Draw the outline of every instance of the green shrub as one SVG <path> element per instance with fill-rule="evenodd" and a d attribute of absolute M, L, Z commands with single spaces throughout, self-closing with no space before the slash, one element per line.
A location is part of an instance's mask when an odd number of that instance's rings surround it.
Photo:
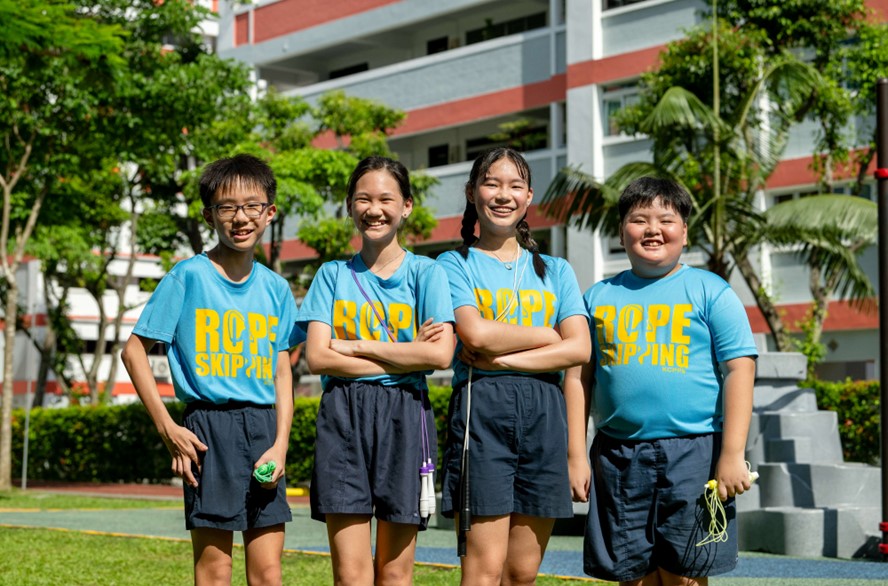
<path fill-rule="evenodd" d="M 880 386 L 878 381 L 848 381 L 842 382 L 808 381 L 806 384 L 815 390 L 819 409 L 836 411 L 840 436 L 845 460 L 849 461 L 875 464 L 879 461 L 880 451 Z"/>
<path fill-rule="evenodd" d="M 32 480 L 83 482 L 168 482 L 172 477 L 170 456 L 141 402 L 127 405 L 76 406 L 58 409 L 36 408 L 30 414 L 28 478 Z M 319 406 L 319 398 L 300 398 L 295 400 L 286 471 L 289 485 L 309 482 L 314 459 L 315 423 Z M 438 456 L 439 471 L 445 435 L 447 409 L 450 393 L 449 387 L 435 387 L 430 390 L 430 400 L 434 411 L 439 445 Z M 14 410 L 12 424 L 12 465 L 15 474 L 21 470 L 24 438 L 25 414 L 23 410 Z M 166 405 L 174 421 L 181 422 L 185 404 L 179 402 L 171 402 Z"/>
<path fill-rule="evenodd" d="M 297 397 L 294 403 L 294 415 L 291 429 L 286 468 L 287 481 L 290 486 L 310 481 L 314 459 L 314 449 L 316 434 L 315 424 L 319 407 L 320 399 L 316 397 Z"/>

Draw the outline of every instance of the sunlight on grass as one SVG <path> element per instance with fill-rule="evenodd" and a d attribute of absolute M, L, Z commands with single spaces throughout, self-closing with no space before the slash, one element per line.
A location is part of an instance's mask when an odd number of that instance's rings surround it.
<path fill-rule="evenodd" d="M 191 547 L 189 542 L 169 539 L 109 536 L 48 529 L 6 528 L 0 530 L 0 574 L 4 583 L 25 586 L 55 586 L 62 584 L 73 586 L 102 584 L 116 586 L 190 585 L 192 581 Z M 285 552 L 283 560 L 283 584 L 328 585 L 332 579 L 329 556 Z M 459 570 L 417 564 L 415 571 L 415 584 L 423 586 L 447 586 L 459 584 Z M 245 585 L 243 549 L 235 548 L 233 586 Z M 537 583 L 545 586 L 589 584 L 587 581 L 541 577 Z"/>
<path fill-rule="evenodd" d="M 38 509 L 42 510 L 61 509 L 106 509 L 183 508 L 182 499 L 168 500 L 125 498 L 94 497 L 63 493 L 56 493 L 34 489 L 25 490 L 13 489 L 13 490 L 0 492 L 0 509 Z"/>

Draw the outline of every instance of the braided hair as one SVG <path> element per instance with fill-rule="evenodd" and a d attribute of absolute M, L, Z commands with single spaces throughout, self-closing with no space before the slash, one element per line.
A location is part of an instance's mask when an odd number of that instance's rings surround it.
<path fill-rule="evenodd" d="M 521 177 L 527 182 L 529 189 L 531 185 L 531 171 L 529 165 L 522 155 L 513 149 L 506 147 L 496 147 L 485 152 L 476 158 L 465 186 L 466 202 L 466 207 L 463 215 L 460 234 L 464 243 L 456 249 L 464 258 L 468 258 L 468 249 L 480 239 L 474 233 L 474 226 L 478 221 L 477 210 L 474 203 L 470 199 L 479 181 L 483 180 L 491 166 L 501 159 L 507 158 L 515 165 Z M 541 279 L 545 279 L 546 271 L 546 265 L 540 253 L 537 242 L 532 238 L 530 228 L 525 215 L 516 227 L 518 245 L 532 253 L 534 270 Z"/>

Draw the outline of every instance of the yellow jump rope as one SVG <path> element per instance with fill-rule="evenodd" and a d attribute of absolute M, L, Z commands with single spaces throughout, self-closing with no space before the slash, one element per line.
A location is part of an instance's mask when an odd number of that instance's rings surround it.
<path fill-rule="evenodd" d="M 710 519 L 708 530 L 708 535 L 702 540 L 695 545 L 699 547 L 712 543 L 725 542 L 728 540 L 727 529 L 727 518 L 723 503 L 719 498 L 718 491 L 718 482 L 714 479 L 707 482 L 704 486 L 704 498 Z M 752 485 L 759 477 L 759 473 L 751 470 L 750 462 L 746 462 L 749 473 L 749 480 Z"/>

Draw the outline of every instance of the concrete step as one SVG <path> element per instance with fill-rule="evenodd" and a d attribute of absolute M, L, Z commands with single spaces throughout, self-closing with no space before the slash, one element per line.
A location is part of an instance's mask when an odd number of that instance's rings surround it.
<path fill-rule="evenodd" d="M 809 388 L 800 388 L 792 381 L 769 379 L 756 381 L 755 385 L 753 405 L 753 411 L 759 413 L 781 411 L 791 411 L 812 412 L 818 410 L 815 391 Z"/>
<path fill-rule="evenodd" d="M 844 461 L 838 431 L 836 412 L 828 411 L 795 412 L 789 411 L 773 412 L 753 413 L 747 443 L 747 458 L 754 468 L 768 462 L 811 463 L 840 463 Z"/>
<path fill-rule="evenodd" d="M 880 501 L 881 489 L 881 476 L 879 468 L 859 463 L 824 464 L 820 463 L 765 463 L 755 467 L 760 476 L 758 480 L 760 506 L 765 507 L 834 507 L 838 506 L 861 507 L 877 506 Z"/>
<path fill-rule="evenodd" d="M 757 510 L 738 512 L 738 543 L 740 550 L 762 552 L 800 557 L 875 558 L 877 554 L 879 537 L 868 524 L 877 526 L 880 513 L 879 507 L 800 508 L 796 507 L 769 507 Z"/>

